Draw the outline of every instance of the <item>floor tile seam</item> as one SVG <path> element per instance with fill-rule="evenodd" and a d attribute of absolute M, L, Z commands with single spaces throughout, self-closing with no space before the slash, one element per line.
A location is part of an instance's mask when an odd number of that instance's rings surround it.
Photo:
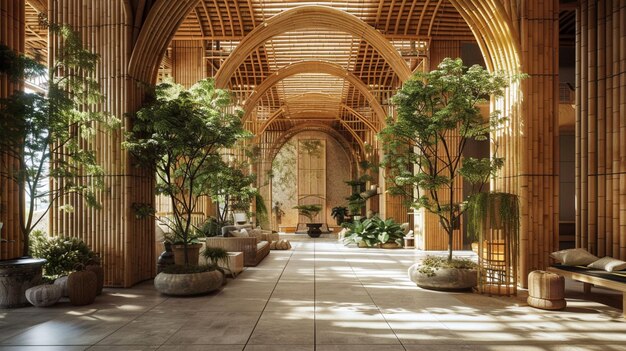
<path fill-rule="evenodd" d="M 280 281 L 284 272 L 295 252 L 297 248 L 297 246 L 294 250 L 290 250 L 290 254 L 281 271 L 281 273 L 275 283 L 270 294 L 261 311 L 244 345 L 243 346 L 243 350 L 247 347 L 260 321 L 260 320 L 265 312 L 268 305 L 276 289 L 276 288 Z"/>
<path fill-rule="evenodd" d="M 404 344 L 388 321 L 381 309 L 375 301 L 371 295 L 369 290 L 365 287 L 360 277 L 357 275 L 351 262 L 348 261 L 349 264 L 358 281 L 361 286 L 366 292 L 368 296 L 374 304 L 376 307 L 376 309 L 380 314 L 385 322 L 396 338 L 398 342 L 405 351 L 407 350 Z"/>
<path fill-rule="evenodd" d="M 88 349 L 92 347 L 96 346 L 105 339 L 110 336 L 117 332 L 123 328 L 129 325 L 134 321 L 143 316 L 154 309 L 162 304 L 166 301 L 170 299 L 172 297 L 166 297 L 165 299 L 148 309 L 147 309 L 128 321 L 128 322 L 120 326 L 116 329 L 100 339 L 94 343 L 89 345 Z M 159 348 L 164 345 L 167 340 L 165 340 L 164 343 L 158 345 Z M 178 328 L 175 333 L 179 330 L 181 329 L 179 328 Z"/>

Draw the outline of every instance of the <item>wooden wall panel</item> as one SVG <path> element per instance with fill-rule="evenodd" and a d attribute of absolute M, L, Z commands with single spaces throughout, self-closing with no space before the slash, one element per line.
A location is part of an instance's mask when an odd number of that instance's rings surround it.
<path fill-rule="evenodd" d="M 22 244 L 21 235 L 19 227 L 19 204 L 18 189 L 16 183 L 5 177 L 0 177 L 0 220 L 3 224 L 3 228 L 0 231 L 0 259 L 7 259 L 16 258 L 22 255 Z M 24 0 L 0 0 L 0 43 L 7 46 L 20 53 L 24 53 L 25 45 L 24 39 L 25 31 L 25 9 Z M 11 95 L 16 90 L 20 89 L 21 85 L 10 82 L 4 75 L 0 77 L 0 98 L 5 98 Z M 18 163 L 15 159 L 0 157 L 0 171 L 5 172 L 10 169 L 17 167 Z"/>
<path fill-rule="evenodd" d="M 175 82 L 189 88 L 198 81 L 205 78 L 204 52 L 203 41 L 178 41 L 174 40 L 171 45 L 172 49 L 172 72 Z"/>
<path fill-rule="evenodd" d="M 619 0 L 596 1 L 582 0 L 577 11 L 576 58 L 577 75 L 576 98 L 577 103 L 576 116 L 576 187 L 577 195 L 576 246 L 585 248 L 599 256 L 610 256 L 626 260 L 626 117 L 626 56 L 622 53 L 626 52 L 626 4 Z"/>
<path fill-rule="evenodd" d="M 98 210 L 85 207 L 79 198 L 67 197 L 56 203 L 56 208 L 66 202 L 76 207 L 74 213 L 62 213 L 55 209 L 51 210 L 51 233 L 55 235 L 68 235 L 82 238 L 101 256 L 105 270 L 105 285 L 110 286 L 130 286 L 140 281 L 153 277 L 155 273 L 154 222 L 151 218 L 137 219 L 132 210 L 132 203 L 146 203 L 154 205 L 154 177 L 144 170 L 134 167 L 128 154 L 121 146 L 123 129 L 110 134 L 97 134 L 94 146 L 98 160 L 105 168 L 105 189 L 98 196 L 103 208 Z M 132 48 L 130 19 L 132 14 L 127 13 L 123 0 L 117 0 L 104 2 L 83 0 L 51 0 L 49 4 L 49 17 L 52 22 L 69 24 L 81 32 L 85 44 L 101 56 L 97 74 L 101 84 L 101 90 L 107 97 L 100 108 L 112 113 L 122 120 L 124 129 L 129 130 L 132 122 L 127 114 L 138 109 L 144 95 L 141 86 L 128 78 L 128 65 Z M 50 57 L 53 58 L 60 43 L 58 38 L 50 37 Z"/>

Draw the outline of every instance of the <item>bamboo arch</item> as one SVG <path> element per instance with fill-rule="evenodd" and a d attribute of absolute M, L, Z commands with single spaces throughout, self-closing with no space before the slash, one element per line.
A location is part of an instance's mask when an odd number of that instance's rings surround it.
<path fill-rule="evenodd" d="M 350 107 L 344 104 L 339 104 L 340 109 L 344 109 L 348 112 L 356 117 L 365 124 L 371 129 L 378 132 L 378 128 L 377 128 L 365 117 L 357 111 Z M 258 135 L 262 135 L 275 119 L 285 112 L 282 108 L 273 113 L 263 124 L 259 130 Z"/>
<path fill-rule="evenodd" d="M 128 72 L 129 76 L 140 82 L 148 84 L 153 84 L 157 76 L 159 65 L 165 51 L 176 31 L 186 16 L 198 2 L 198 0 L 178 0 L 176 1 L 159 1 L 154 4 L 141 28 L 139 35 L 133 49 L 130 59 Z"/>
<path fill-rule="evenodd" d="M 377 116 L 381 125 L 385 120 L 385 114 L 384 110 L 366 85 L 356 76 L 338 64 L 322 61 L 301 61 L 284 67 L 271 74 L 259 85 L 254 90 L 245 102 L 243 120 L 246 121 L 254 107 L 262 96 L 272 87 L 285 78 L 298 74 L 305 73 L 322 73 L 332 75 L 344 79 L 354 86 L 366 99 Z"/>
<path fill-rule="evenodd" d="M 353 15 L 334 8 L 316 5 L 294 7 L 272 17 L 246 35 L 246 36 L 232 52 L 224 62 L 215 76 L 216 87 L 225 88 L 231 77 L 250 53 L 274 36 L 291 31 L 305 29 L 327 29 L 344 31 L 356 37 L 362 38 L 375 48 L 403 82 L 411 76 L 411 71 L 399 53 L 383 35 L 365 22 Z"/>

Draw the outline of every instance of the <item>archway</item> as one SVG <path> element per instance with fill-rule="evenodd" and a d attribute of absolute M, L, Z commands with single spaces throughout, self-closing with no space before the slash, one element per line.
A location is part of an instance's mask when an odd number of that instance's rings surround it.
<path fill-rule="evenodd" d="M 271 176 L 268 180 L 269 185 L 262 189 L 264 198 L 270 202 L 272 207 L 279 207 L 284 213 L 282 217 L 275 216 L 278 211 L 274 211 L 272 218 L 272 229 L 291 232 L 296 228 L 299 221 L 297 212 L 293 207 L 304 201 L 314 199 L 316 203 L 320 202 L 324 210 L 320 214 L 320 219 L 331 226 L 330 215 L 331 208 L 343 204 L 351 189 L 345 184 L 346 180 L 352 179 L 357 163 L 357 158 L 345 137 L 330 126 L 318 123 L 307 123 L 303 125 L 298 125 L 284 132 L 272 145 L 265 164 L 265 170 L 271 169 Z M 302 148 L 303 144 L 311 144 L 318 143 L 320 150 L 324 150 L 320 156 L 323 163 L 312 162 L 307 157 L 307 147 Z M 317 175 L 308 180 L 307 176 L 310 172 L 300 170 L 312 166 Z M 317 195 L 309 198 L 311 190 Z"/>
<path fill-rule="evenodd" d="M 247 120 L 251 112 L 263 95 L 278 82 L 290 76 L 302 73 L 324 73 L 338 77 L 343 78 L 351 84 L 365 97 L 377 116 L 380 123 L 384 123 L 386 115 L 380 104 L 363 81 L 344 68 L 337 64 L 323 61 L 302 61 L 284 67 L 269 76 L 257 87 L 246 101 L 244 107 L 244 114 L 243 121 Z"/>

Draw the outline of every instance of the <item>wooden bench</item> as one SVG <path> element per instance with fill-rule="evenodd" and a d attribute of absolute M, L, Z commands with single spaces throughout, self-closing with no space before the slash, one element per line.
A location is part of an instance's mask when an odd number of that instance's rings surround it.
<path fill-rule="evenodd" d="M 581 268 L 575 271 L 576 267 L 569 267 L 566 269 L 556 266 L 547 267 L 547 271 L 559 274 L 567 278 L 578 281 L 583 282 L 583 289 L 585 293 L 589 293 L 593 285 L 599 286 L 622 292 L 623 298 L 622 314 L 625 319 L 626 317 L 626 282 L 606 278 L 611 276 L 611 272 L 603 272 L 607 274 L 595 270 L 592 272 L 596 275 L 593 275 Z M 622 272 L 626 277 L 626 272 Z"/>

